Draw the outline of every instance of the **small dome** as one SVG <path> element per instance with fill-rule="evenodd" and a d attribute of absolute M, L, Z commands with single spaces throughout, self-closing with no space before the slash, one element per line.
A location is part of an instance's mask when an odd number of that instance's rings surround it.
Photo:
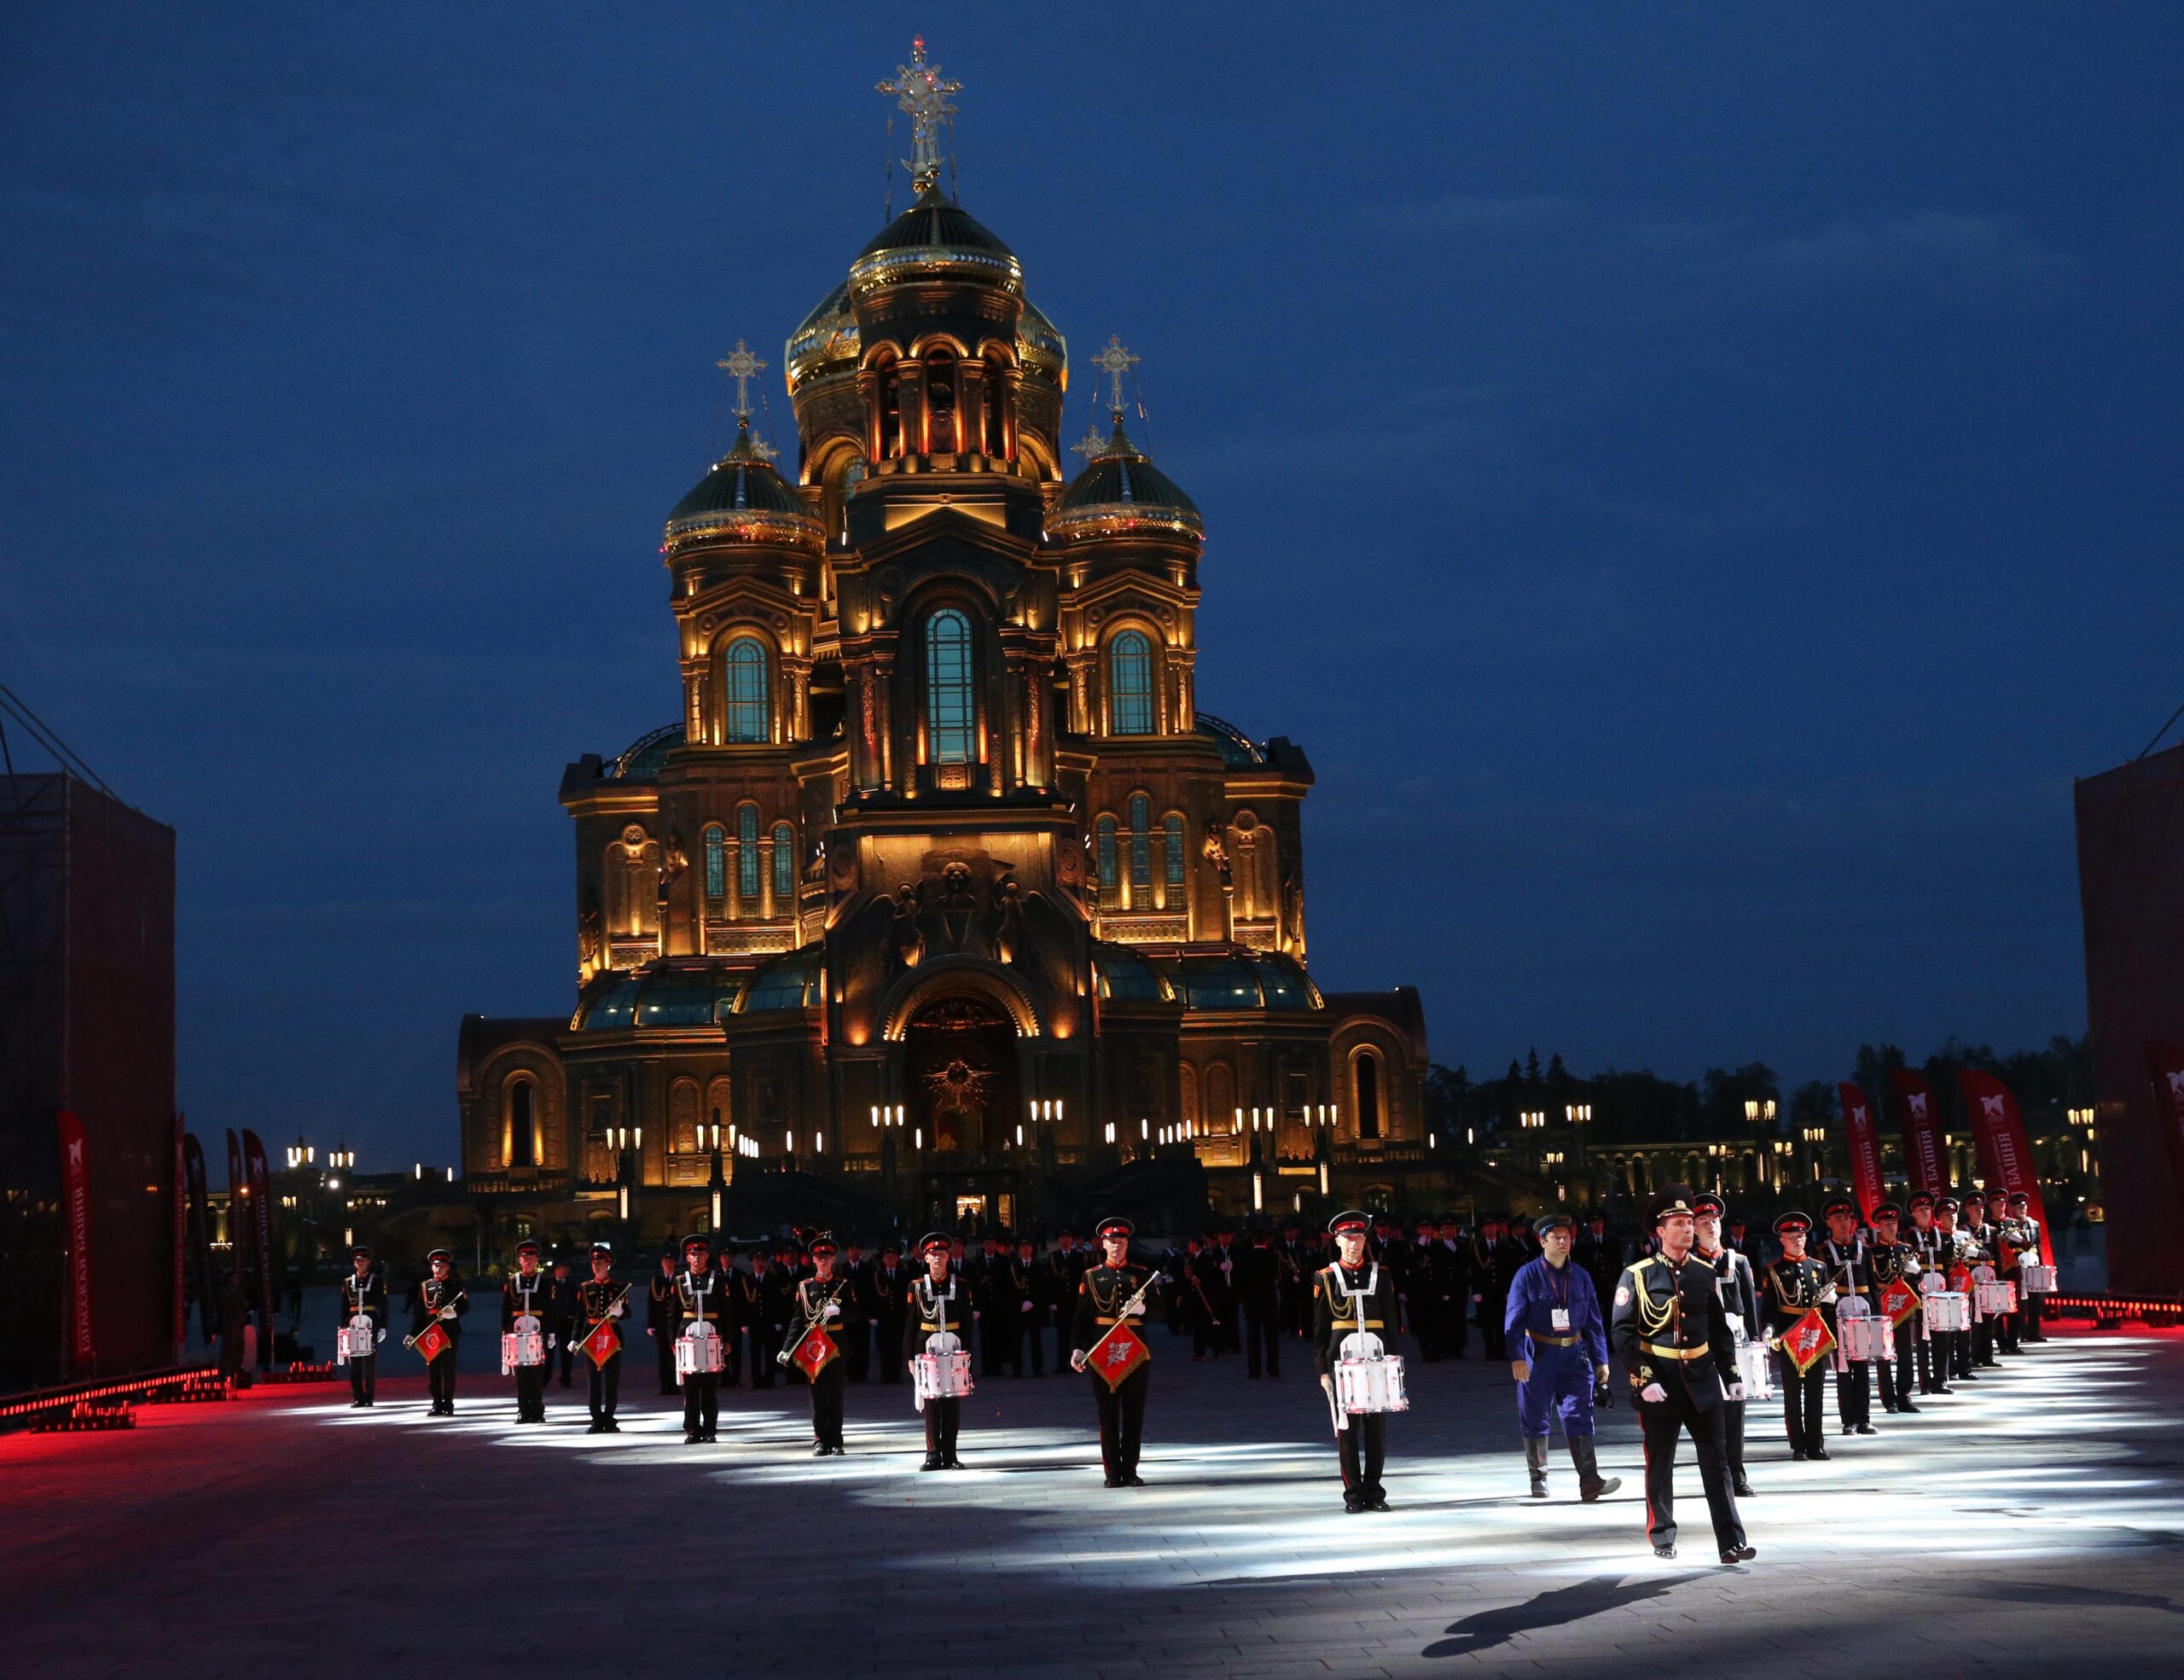
<path fill-rule="evenodd" d="M 671 511 L 665 532 L 670 550 L 699 539 L 723 538 L 816 548 L 822 540 L 822 528 L 800 497 L 772 465 L 770 453 L 752 435 L 747 416 L 740 420 L 737 443 Z"/>
<path fill-rule="evenodd" d="M 1090 451 L 1088 465 L 1066 488 L 1048 526 L 1050 535 L 1067 538 L 1167 534 L 1203 538 L 1202 520 L 1194 502 L 1128 439 L 1118 414 L 1112 435 L 1105 444 Z"/>
<path fill-rule="evenodd" d="M 851 288 L 861 294 L 907 273 L 923 276 L 953 270 L 967 276 L 983 277 L 1008 290 L 1021 293 L 1022 274 L 1017 258 L 1004 242 L 935 189 L 927 189 L 914 206 L 876 235 L 852 263 L 848 278 Z"/>
<path fill-rule="evenodd" d="M 826 368 L 854 369 L 860 352 L 860 332 L 849 304 L 846 279 L 829 292 L 792 334 L 785 346 L 784 361 L 788 387 L 793 395 L 799 386 Z"/>
<path fill-rule="evenodd" d="M 610 780 L 654 781 L 671 751 L 685 744 L 687 727 L 680 722 L 659 727 L 639 737 L 613 762 L 605 773 Z"/>

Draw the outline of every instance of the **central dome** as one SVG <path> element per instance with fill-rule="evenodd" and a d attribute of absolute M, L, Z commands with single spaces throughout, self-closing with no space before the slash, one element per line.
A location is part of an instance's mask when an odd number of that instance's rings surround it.
<path fill-rule="evenodd" d="M 1126 435 L 1118 413 L 1110 439 L 1092 451 L 1086 467 L 1066 489 L 1048 526 L 1050 535 L 1065 539 L 1141 536 L 1182 536 L 1195 541 L 1203 538 L 1202 519 L 1191 498 L 1147 458 Z"/>

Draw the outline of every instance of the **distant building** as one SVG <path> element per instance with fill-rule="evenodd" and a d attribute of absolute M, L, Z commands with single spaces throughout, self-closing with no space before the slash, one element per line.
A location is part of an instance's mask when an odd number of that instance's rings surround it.
<path fill-rule="evenodd" d="M 2107 1261 L 2111 1289 L 2122 1293 L 2184 1293 L 2184 1203 L 2150 1078 L 2146 1047 L 2150 1041 L 2184 1042 L 2184 745 L 2149 755 L 2076 784 L 2077 829 L 2086 949 L 2088 1003 L 2097 1092 L 2094 1119 L 2106 1216 Z"/>
<path fill-rule="evenodd" d="M 662 549 L 680 641 L 682 716 L 616 754 L 571 764 L 560 793 L 576 828 L 576 1005 L 566 1017 L 464 1021 L 458 1067 L 464 1171 L 472 1190 L 551 1225 L 617 1218 L 623 1187 L 671 1228 L 706 1222 L 717 1171 L 740 1203 L 752 1174 L 795 1174 L 795 1195 L 916 1222 L 1028 1224 L 1091 1200 L 1126 1204 L 1133 1166 L 1202 1171 L 1201 1196 L 1235 1213 L 1345 1198 L 1403 1200 L 1427 1163 L 1421 1099 L 1427 1046 L 1414 991 L 1324 995 L 1308 973 L 1301 808 L 1315 776 L 1301 747 L 1249 735 L 1199 708 L 1195 668 L 1201 514 L 1124 430 L 1126 352 L 1112 341 L 1093 362 L 1116 398 L 1072 477 L 1061 433 L 1068 352 L 1060 331 L 1029 301 L 1015 253 L 940 190 L 929 120 L 916 111 L 916 202 L 871 240 L 787 344 L 786 377 L 798 429 L 796 468 L 785 474 L 744 416 L 735 446 L 670 513 Z M 741 349 L 724 366 L 742 381 L 765 365 Z"/>
<path fill-rule="evenodd" d="M 0 1393 L 171 1363 L 175 1338 L 175 1144 L 174 831 L 68 773 L 0 776 L 0 1264 L 9 1307 L 0 1342 Z M 82 1127 L 90 1236 L 78 1269 L 70 1265 L 69 1223 L 64 1206 L 60 1118 L 65 1111 Z M 77 1357 L 73 1277 L 88 1271 L 90 1357 Z"/>

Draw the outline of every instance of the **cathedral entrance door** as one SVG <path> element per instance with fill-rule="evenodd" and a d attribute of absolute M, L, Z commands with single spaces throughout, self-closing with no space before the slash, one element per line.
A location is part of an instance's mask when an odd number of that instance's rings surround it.
<path fill-rule="evenodd" d="M 1021 1111 L 1015 1026 L 998 1006 L 982 997 L 959 995 L 937 999 L 918 1011 L 905 1031 L 905 1067 L 913 1115 L 932 1139 L 932 1151 L 961 1159 L 998 1155 L 1014 1142 L 1014 1125 Z"/>

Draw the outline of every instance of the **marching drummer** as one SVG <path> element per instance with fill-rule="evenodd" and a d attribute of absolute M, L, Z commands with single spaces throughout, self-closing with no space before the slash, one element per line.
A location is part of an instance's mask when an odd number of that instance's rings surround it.
<path fill-rule="evenodd" d="M 1959 1200 L 1945 1194 L 1935 1200 L 1933 1232 L 1940 1245 L 1939 1289 L 1965 1296 L 1967 1311 L 1964 1328 L 1934 1331 L 1935 1340 L 1947 1350 L 1942 1365 L 1952 1380 L 1966 1382 L 1981 1381 L 1972 1369 L 1972 1335 L 1969 1327 L 1969 1255 L 1972 1245 L 1958 1226 Z"/>
<path fill-rule="evenodd" d="M 1896 1359 L 1879 1362 L 1879 1382 L 1884 1410 L 1893 1413 L 1917 1414 L 1920 1410 L 1912 1399 L 1914 1352 L 1919 1328 L 1919 1311 L 1916 1303 L 1919 1263 L 1913 1247 L 1898 1239 L 1902 1208 L 1894 1201 L 1884 1201 L 1870 1211 L 1871 1235 L 1867 1253 L 1867 1273 L 1873 1289 L 1873 1312 L 1891 1321 Z M 1899 1299 L 1903 1302 L 1900 1309 L 1891 1303 Z"/>
<path fill-rule="evenodd" d="M 1647 1533 L 1657 1557 L 1674 1558 L 1677 1530 L 1674 1512 L 1674 1468 L 1679 1436 L 1691 1434 L 1721 1560 L 1732 1566 L 1755 1556 L 1744 1532 L 1725 1473 L 1722 1439 L 1722 1403 L 1744 1398 L 1729 1323 L 1712 1269 L 1693 1256 L 1693 1209 L 1680 1190 L 1656 1199 L 1650 1222 L 1658 1249 L 1626 1268 L 1617 1283 L 1610 1340 L 1624 1364 L 1644 1437 Z"/>
<path fill-rule="evenodd" d="M 577 1288 L 576 1342 L 589 1363 L 588 1394 L 591 1419 L 589 1433 L 619 1433 L 616 1419 L 624 1347 L 619 1322 L 626 1318 L 629 1288 L 617 1288 L 612 1279 L 613 1251 L 607 1242 L 594 1241 L 589 1257 L 591 1276 Z"/>
<path fill-rule="evenodd" d="M 536 1363 L 517 1363 L 514 1367 L 518 1422 L 545 1422 L 545 1381 L 548 1366 L 543 1352 L 543 1323 L 552 1301 L 552 1282 L 539 1270 L 540 1247 L 537 1241 L 526 1237 L 517 1246 L 518 1269 L 503 1285 L 501 1328 L 504 1336 L 523 1329 L 540 1335 L 541 1356 Z M 520 1326 L 518 1321 L 527 1317 L 531 1322 Z"/>
<path fill-rule="evenodd" d="M 1397 1307 L 1393 1277 L 1366 1256 L 1367 1241 L 1372 1229 L 1369 1216 L 1355 1210 L 1339 1214 L 1328 1225 L 1338 1251 L 1336 1262 L 1321 1270 L 1316 1278 L 1313 1340 L 1316 1366 L 1321 1385 L 1337 1407 L 1337 1439 L 1346 1510 L 1351 1513 L 1389 1510 L 1382 1480 L 1385 1456 L 1385 1412 L 1342 1413 L 1334 1375 L 1345 1339 L 1362 1331 L 1385 1340 L 1395 1334 Z"/>
<path fill-rule="evenodd" d="M 958 1352 L 967 1354 L 968 1293 L 952 1270 L 950 1238 L 937 1230 L 921 1238 L 918 1251 L 926 1270 L 909 1286 L 904 1319 L 904 1348 L 906 1362 L 927 1353 L 932 1337 L 948 1334 L 958 1342 Z M 922 1404 L 926 1450 L 921 1469 L 927 1471 L 963 1468 L 956 1452 L 962 1408 L 961 1395 L 926 1396 Z"/>
<path fill-rule="evenodd" d="M 460 1319 L 469 1310 L 467 1292 L 453 1274 L 453 1255 L 445 1248 L 435 1248 L 427 1256 L 428 1276 L 415 1285 L 409 1299 L 413 1327 L 407 1344 L 425 1352 L 432 1415 L 453 1416 L 456 1384 L 457 1346 L 461 1334 Z"/>
<path fill-rule="evenodd" d="M 375 1270 L 373 1250 L 359 1244 L 351 1250 L 353 1274 L 341 1282 L 340 1322 L 345 1333 L 351 1330 L 359 1317 L 368 1322 L 369 1334 L 366 1352 L 349 1352 L 351 1409 L 373 1407 L 375 1397 L 377 1346 L 385 1340 L 388 1302 L 384 1278 Z"/>
<path fill-rule="evenodd" d="M 1102 1263 L 1083 1272 L 1076 1294 L 1070 1365 L 1076 1371 L 1093 1370 L 1101 1460 L 1108 1488 L 1144 1486 L 1138 1472 L 1151 1355 L 1141 1334 L 1146 1305 L 1140 1295 L 1152 1276 L 1150 1269 L 1131 1263 L 1129 1253 L 1135 1227 L 1127 1218 L 1113 1218 L 1101 1222 L 1095 1234 L 1103 1254 Z"/>
<path fill-rule="evenodd" d="M 1856 1299 L 1874 1308 L 1867 1243 L 1858 1203 L 1848 1196 L 1836 1195 L 1824 1202 L 1821 1216 L 1828 1230 L 1812 1250 L 1813 1255 L 1827 1270 L 1838 1295 L 1838 1317 L 1843 1302 Z M 1872 1399 L 1871 1363 L 1839 1353 L 1836 1377 L 1838 1414 L 1842 1433 L 1870 1435 L 1877 1433 L 1870 1420 Z"/>
<path fill-rule="evenodd" d="M 851 1280 L 838 1268 L 839 1247 L 831 1235 L 822 1233 L 812 1238 L 808 1250 L 814 1272 L 797 1285 L 795 1305 L 804 1334 L 789 1353 L 790 1363 L 805 1375 L 811 1392 L 815 1456 L 845 1455 L 844 1432 L 845 1390 L 847 1373 L 838 1338 L 842 1334 L 843 1304 Z"/>
<path fill-rule="evenodd" d="M 2020 1344 L 2045 1342 L 2042 1320 L 2045 1291 L 2035 1291 L 2026 1287 L 2022 1268 L 2028 1262 L 2040 1270 L 2041 1282 L 2048 1282 L 2041 1224 L 2032 1214 L 2029 1193 L 2020 1190 L 2007 1195 L 2004 1237 L 2006 1247 L 2013 1253 L 2012 1267 L 2020 1284 L 2017 1331 Z"/>
<path fill-rule="evenodd" d="M 1574 1221 L 1566 1214 L 1549 1213 L 1534 1227 L 1543 1252 L 1518 1270 L 1508 1295 L 1503 1326 L 1517 1389 L 1518 1411 L 1532 1497 L 1546 1497 L 1551 1412 L 1560 1411 L 1565 1443 L 1578 1475 L 1581 1501 L 1590 1503 L 1620 1486 L 1620 1479 L 1600 1477 L 1595 1451 L 1594 1410 L 1596 1388 L 1605 1392 L 1610 1375 L 1606 1326 L 1592 1279 L 1570 1261 L 1575 1235 Z"/>
<path fill-rule="evenodd" d="M 1918 1392 L 1923 1395 L 1949 1395 L 1952 1391 L 1949 1388 L 1950 1344 L 1933 1333 L 1924 1315 L 1924 1295 L 1934 1288 L 1946 1288 L 1947 1250 L 1933 1219 L 1937 1198 L 1933 1192 L 1921 1189 L 1912 1194 L 1906 1202 L 1913 1221 L 1903 1239 L 1912 1255 L 1911 1271 L 1921 1292 L 1921 1307 L 1914 1350 Z"/>
<path fill-rule="evenodd" d="M 1774 1228 L 1782 1254 L 1759 1272 L 1759 1291 L 1771 1344 L 1778 1352 L 1786 1432 L 1794 1460 L 1826 1460 L 1823 1414 L 1827 1361 L 1823 1350 L 1804 1346 L 1799 1326 L 1815 1310 L 1820 1313 L 1828 1342 L 1833 1340 L 1836 1292 L 1827 1268 L 1805 1253 L 1812 1221 L 1802 1212 L 1786 1212 L 1777 1218 Z"/>
<path fill-rule="evenodd" d="M 677 1279 L 678 1340 L 713 1345 L 702 1352 L 694 1368 L 683 1372 L 685 1445 L 712 1443 L 717 1439 L 721 1342 L 732 1331 L 727 1317 L 728 1303 L 721 1276 L 712 1265 L 710 1239 L 694 1234 L 683 1242 L 684 1268 Z"/>
<path fill-rule="evenodd" d="M 1749 1258 L 1724 1242 L 1722 1227 L 1726 1206 L 1721 1196 L 1702 1192 L 1690 1199 L 1694 1216 L 1693 1255 L 1716 1274 L 1716 1288 L 1731 1323 L 1733 1340 L 1740 1333 L 1745 1344 L 1757 1344 L 1763 1337 L 1756 1279 Z M 1745 1469 L 1746 1399 L 1725 1399 L 1723 1406 L 1724 1449 L 1733 1493 L 1739 1498 L 1754 1497 Z"/>

